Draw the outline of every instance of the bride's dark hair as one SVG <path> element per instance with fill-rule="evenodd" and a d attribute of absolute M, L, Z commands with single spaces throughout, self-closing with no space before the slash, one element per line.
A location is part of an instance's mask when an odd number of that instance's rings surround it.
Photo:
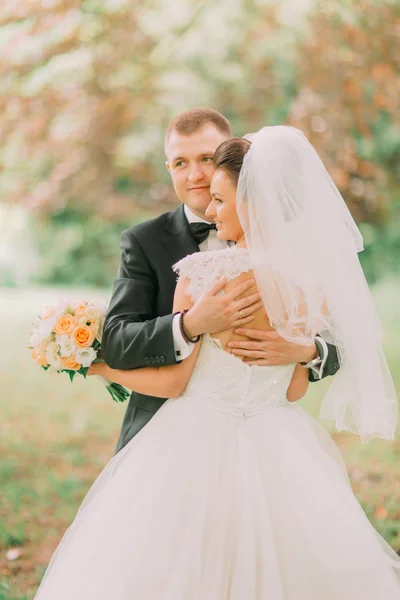
<path fill-rule="evenodd" d="M 216 169 L 222 169 L 235 185 L 237 185 L 241 168 L 243 164 L 244 157 L 250 148 L 251 142 L 244 138 L 238 137 L 233 137 L 220 144 L 216 150 L 213 159 L 214 165 Z"/>

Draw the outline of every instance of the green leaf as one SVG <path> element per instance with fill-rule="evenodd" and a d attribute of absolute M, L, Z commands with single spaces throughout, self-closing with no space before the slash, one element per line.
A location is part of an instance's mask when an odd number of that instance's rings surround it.
<path fill-rule="evenodd" d="M 86 380 L 87 373 L 89 369 L 89 367 L 84 367 L 86 368 L 81 368 L 79 371 L 79 373 L 83 375 Z"/>
<path fill-rule="evenodd" d="M 76 372 L 77 371 L 70 370 L 65 371 L 68 373 L 69 377 L 71 382 L 73 382 Z"/>

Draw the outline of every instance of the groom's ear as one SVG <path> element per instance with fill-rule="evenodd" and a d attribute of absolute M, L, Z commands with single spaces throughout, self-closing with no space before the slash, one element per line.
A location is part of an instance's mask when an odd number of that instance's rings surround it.
<path fill-rule="evenodd" d="M 170 165 L 168 161 L 169 160 L 165 161 L 165 165 L 168 171 L 171 172 L 171 170 Z"/>

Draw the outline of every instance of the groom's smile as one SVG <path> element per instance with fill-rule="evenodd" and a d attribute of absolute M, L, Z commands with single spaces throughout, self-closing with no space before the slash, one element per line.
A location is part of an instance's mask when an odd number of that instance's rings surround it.
<path fill-rule="evenodd" d="M 190 191 L 202 191 L 210 189 L 210 186 L 203 186 L 201 187 L 197 187 L 189 188 Z"/>

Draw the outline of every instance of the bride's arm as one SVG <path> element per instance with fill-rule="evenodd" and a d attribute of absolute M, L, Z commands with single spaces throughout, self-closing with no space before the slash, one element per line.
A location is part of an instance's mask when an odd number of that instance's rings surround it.
<path fill-rule="evenodd" d="M 177 397 L 182 393 L 186 386 L 192 373 L 201 345 L 201 341 L 195 345 L 191 355 L 181 362 L 176 364 L 167 366 L 138 368 L 133 370 L 120 370 L 111 368 L 103 362 L 94 362 L 89 369 L 88 375 L 100 375 L 108 379 L 113 382 L 118 383 L 139 393 L 162 398 L 172 398 Z M 180 277 L 178 281 L 175 293 L 174 300 L 173 312 L 182 311 L 189 309 L 193 306 L 193 301 L 185 292 L 186 283 L 185 278 Z"/>
<path fill-rule="evenodd" d="M 294 371 L 290 384 L 287 390 L 287 398 L 290 402 L 294 402 L 301 399 L 305 394 L 308 388 L 309 382 L 309 369 L 305 368 L 299 364 L 297 364 Z"/>

